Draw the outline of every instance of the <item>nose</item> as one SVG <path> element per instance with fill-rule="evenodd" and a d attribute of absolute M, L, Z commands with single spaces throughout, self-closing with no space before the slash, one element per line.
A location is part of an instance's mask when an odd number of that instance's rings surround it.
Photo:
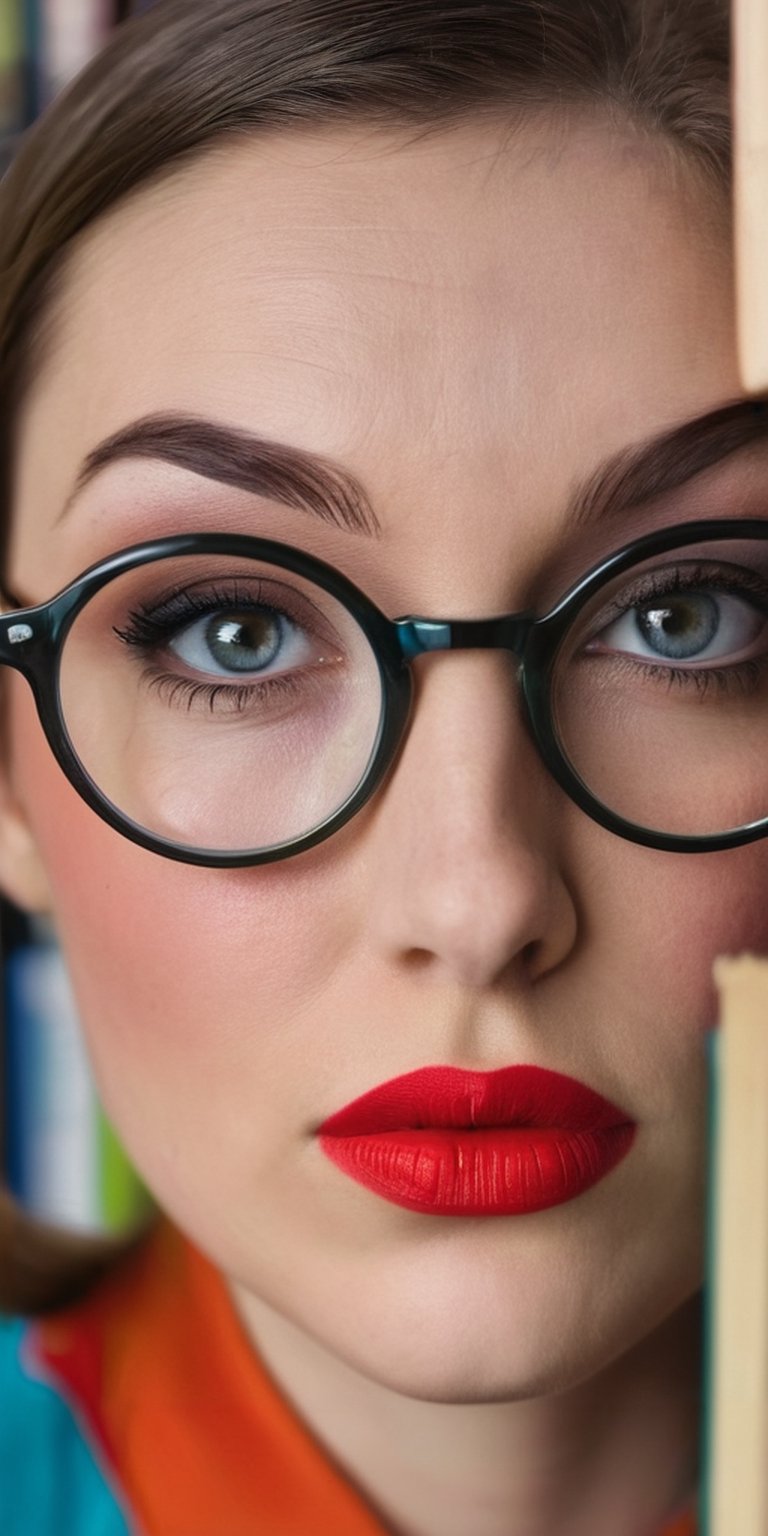
<path fill-rule="evenodd" d="M 557 859 L 558 821 L 565 808 L 564 798 L 541 764 L 522 719 L 515 663 L 505 654 L 471 651 L 423 657 L 416 660 L 414 711 L 405 746 L 381 798 L 373 835 L 379 839 L 368 929 L 388 959 L 429 966 L 435 974 L 474 989 L 495 985 L 510 968 L 534 977 L 545 973 L 566 957 L 576 937 L 576 909 Z"/>

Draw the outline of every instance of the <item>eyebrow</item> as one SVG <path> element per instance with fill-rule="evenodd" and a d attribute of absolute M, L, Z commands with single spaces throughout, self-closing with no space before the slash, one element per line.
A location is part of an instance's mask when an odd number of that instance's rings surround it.
<path fill-rule="evenodd" d="M 252 434 L 244 429 L 189 415 L 162 412 L 135 420 L 108 437 L 86 456 L 58 522 L 83 490 L 110 462 L 138 457 L 159 459 L 202 476 L 271 499 L 352 532 L 377 538 L 383 530 L 363 487 L 350 471 L 330 458 Z M 722 460 L 768 436 L 768 400 L 751 398 L 734 400 L 614 454 L 573 489 L 566 512 L 567 525 L 576 532 L 638 508 L 674 490 Z"/>
<path fill-rule="evenodd" d="M 85 457 L 73 488 L 57 521 L 63 518 L 84 488 L 108 465 L 116 461 L 139 457 L 159 459 L 202 476 L 279 502 L 294 509 L 304 511 L 351 532 L 377 537 L 382 529 L 362 486 L 350 471 L 329 458 L 255 435 L 244 429 L 193 416 L 165 413 L 149 415 L 130 423 L 101 442 Z"/>
<path fill-rule="evenodd" d="M 636 445 L 623 449 L 605 461 L 573 491 L 568 510 L 568 522 L 575 531 L 640 508 L 664 494 L 668 494 L 729 456 L 768 437 L 768 400 L 742 398 L 727 403 L 701 416 L 688 420 Z"/>

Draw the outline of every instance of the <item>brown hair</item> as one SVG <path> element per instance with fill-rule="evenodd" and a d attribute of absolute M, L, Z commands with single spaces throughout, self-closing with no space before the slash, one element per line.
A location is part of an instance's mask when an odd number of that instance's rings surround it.
<path fill-rule="evenodd" d="M 5 550 L 11 515 L 13 424 L 26 388 L 35 372 L 77 235 L 137 187 L 166 174 L 216 141 L 261 131 L 361 121 L 428 132 L 466 116 L 486 113 L 513 122 L 532 108 L 605 107 L 667 142 L 711 187 L 724 191 L 730 175 L 728 0 L 161 0 L 145 15 L 118 27 L 113 40 L 29 131 L 0 189 L 0 535 Z M 69 1240 L 34 1227 L 6 1198 L 0 1204 L 0 1308 L 40 1310 L 82 1290 L 111 1259 L 115 1246 Z"/>

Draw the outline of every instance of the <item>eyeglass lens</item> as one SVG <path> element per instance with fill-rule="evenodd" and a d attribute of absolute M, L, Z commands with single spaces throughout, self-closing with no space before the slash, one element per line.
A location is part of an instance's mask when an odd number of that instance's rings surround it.
<path fill-rule="evenodd" d="M 637 827 L 667 834 L 705 837 L 743 828 L 768 814 L 768 542 L 756 539 L 685 546 L 633 568 L 603 587 L 579 615 L 559 652 L 554 672 L 553 705 L 555 729 L 565 754 L 596 800 Z"/>
<path fill-rule="evenodd" d="M 377 739 L 383 705 L 379 666 L 363 631 L 344 606 L 323 589 L 285 569 L 251 559 L 210 555 L 172 557 L 134 568 L 109 582 L 82 608 L 66 638 L 61 656 L 60 693 L 63 717 L 74 752 L 103 795 L 140 827 L 169 841 L 208 850 L 234 851 L 269 847 L 300 836 L 320 825 L 348 799 L 363 777 Z"/>
<path fill-rule="evenodd" d="M 73 751 L 100 791 L 124 815 L 155 836 L 202 851 L 264 850 L 310 833 L 340 809 L 363 781 L 378 740 L 385 703 L 380 669 L 368 638 L 349 610 L 321 587 L 276 564 L 219 554 L 173 556 L 132 568 L 106 583 L 82 608 L 63 642 L 59 698 Z M 707 836 L 738 829 L 768 816 L 768 541 L 755 538 L 685 546 L 637 565 L 603 585 L 579 611 L 560 645 L 551 669 L 551 709 L 560 748 L 593 797 L 635 826 L 664 834 Z"/>

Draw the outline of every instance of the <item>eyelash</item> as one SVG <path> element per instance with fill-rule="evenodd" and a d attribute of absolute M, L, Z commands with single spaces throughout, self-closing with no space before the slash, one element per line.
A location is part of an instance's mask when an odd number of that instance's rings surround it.
<path fill-rule="evenodd" d="M 756 574 L 743 571 L 727 580 L 722 570 L 703 564 L 649 573 L 635 587 L 623 592 L 610 608 L 602 612 L 595 622 L 598 635 L 613 622 L 650 600 L 681 592 L 703 590 L 752 599 L 755 607 L 768 618 L 768 587 L 765 580 Z M 749 658 L 736 665 L 726 667 L 706 666 L 675 667 L 658 660 L 616 653 L 618 660 L 616 664 L 625 675 L 632 675 L 668 688 L 695 689 L 703 700 L 713 688 L 720 693 L 747 693 L 757 686 L 768 664 L 768 653 L 761 659 Z"/>
<path fill-rule="evenodd" d="M 205 615 L 220 609 L 242 608 L 265 609 L 299 622 L 298 602 L 293 613 L 287 605 L 283 610 L 262 597 L 262 585 L 254 578 L 250 578 L 248 587 L 244 590 L 234 584 L 230 587 L 210 587 L 202 594 L 189 587 L 178 589 L 169 593 L 152 608 L 144 605 L 128 614 L 130 628 L 116 632 L 129 643 L 152 645 L 169 637 L 177 628 L 182 627 L 196 617 Z"/>
<path fill-rule="evenodd" d="M 256 699 L 263 701 L 290 697 L 307 684 L 288 673 L 264 677 L 248 684 L 226 683 L 206 683 L 176 676 L 164 671 L 149 660 L 150 655 L 196 618 L 214 613 L 219 609 L 244 608 L 271 612 L 299 623 L 298 616 L 267 602 L 260 602 L 252 587 L 245 598 L 235 586 L 229 589 L 213 588 L 201 596 L 186 588 L 170 593 L 160 605 L 151 610 L 145 607 L 130 611 L 125 629 L 113 628 L 113 632 L 128 646 L 133 648 L 136 659 L 146 664 L 145 677 L 150 687 L 168 702 L 185 702 L 189 712 L 196 701 L 207 703 L 212 714 L 219 699 L 232 714 L 242 713 Z"/>
<path fill-rule="evenodd" d="M 619 664 L 622 673 L 639 677 L 641 681 L 648 683 L 649 678 L 658 686 L 667 686 L 668 692 L 676 687 L 687 689 L 694 688 L 703 700 L 713 689 L 719 693 L 748 695 L 759 683 L 768 665 L 768 655 L 761 660 L 749 659 L 735 666 L 724 668 L 678 668 L 661 665 L 635 657 L 622 657 Z"/>
<path fill-rule="evenodd" d="M 187 709 L 191 710 L 196 699 L 207 703 L 212 714 L 218 699 L 233 713 L 242 713 L 256 697 L 262 700 L 294 696 L 300 688 L 296 680 L 286 675 L 264 679 L 248 685 L 236 684 L 207 684 L 173 676 L 150 667 L 146 674 L 149 686 L 168 702 L 185 699 Z"/>
<path fill-rule="evenodd" d="M 251 587 L 246 598 L 236 584 L 228 588 L 212 588 L 202 595 L 185 588 L 169 594 L 160 605 L 151 610 L 145 607 L 130 612 L 125 629 L 114 628 L 114 633 L 136 652 L 136 659 L 145 662 L 148 685 L 169 703 L 185 703 L 188 711 L 198 702 L 207 705 L 212 714 L 218 705 L 233 714 L 242 713 L 256 700 L 289 699 L 308 684 L 306 673 L 300 679 L 290 673 L 267 676 L 243 685 L 229 682 L 207 683 L 172 675 L 150 661 L 151 653 L 166 644 L 173 635 L 198 617 L 232 607 L 267 610 L 299 623 L 298 612 L 259 600 L 260 589 Z M 703 565 L 649 573 L 631 589 L 625 592 L 597 617 L 593 638 L 612 622 L 650 599 L 702 588 L 754 599 L 759 610 L 768 616 L 768 585 L 759 577 L 742 571 L 737 579 L 726 579 L 722 571 Z M 625 674 L 671 688 L 695 688 L 702 699 L 713 689 L 719 692 L 747 692 L 756 686 L 768 662 L 768 655 L 761 660 L 749 659 L 734 667 L 676 667 L 652 660 L 616 653 L 616 664 Z"/>
<path fill-rule="evenodd" d="M 612 606 L 602 612 L 596 621 L 603 627 L 609 622 L 652 598 L 704 588 L 738 596 L 746 594 L 756 600 L 755 605 L 768 615 L 768 581 L 757 574 L 742 570 L 736 575 L 726 578 L 721 568 L 703 563 L 692 566 L 686 562 L 686 566 L 649 572 L 627 591 L 623 590 Z"/>

